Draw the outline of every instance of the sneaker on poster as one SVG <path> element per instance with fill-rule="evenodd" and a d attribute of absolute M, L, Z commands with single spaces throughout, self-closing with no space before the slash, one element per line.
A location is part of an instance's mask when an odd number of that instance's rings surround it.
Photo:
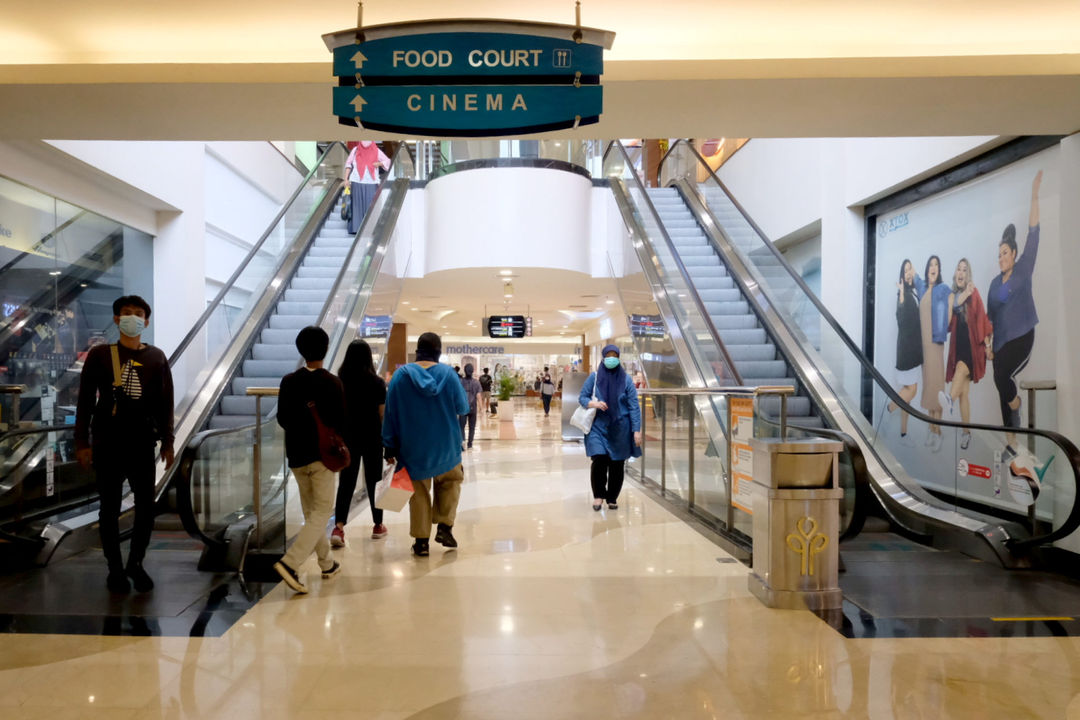
<path fill-rule="evenodd" d="M 956 404 L 951 396 L 943 390 L 938 393 L 939 401 L 943 409 L 945 416 L 949 419 L 956 419 Z"/>

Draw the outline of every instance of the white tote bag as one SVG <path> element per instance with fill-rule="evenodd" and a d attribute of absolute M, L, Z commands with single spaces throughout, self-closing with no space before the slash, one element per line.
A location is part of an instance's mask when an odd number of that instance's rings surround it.
<path fill-rule="evenodd" d="M 413 492 L 413 486 L 407 471 L 398 464 L 386 466 L 381 480 L 376 484 L 375 493 L 375 507 L 384 510 L 395 512 L 401 512 L 408 503 Z"/>
<path fill-rule="evenodd" d="M 570 422 L 571 425 L 579 429 L 586 435 L 590 432 L 597 410 L 596 408 L 583 408 L 579 404 L 572 415 Z M 592 400 L 596 401 L 595 377 Z"/>

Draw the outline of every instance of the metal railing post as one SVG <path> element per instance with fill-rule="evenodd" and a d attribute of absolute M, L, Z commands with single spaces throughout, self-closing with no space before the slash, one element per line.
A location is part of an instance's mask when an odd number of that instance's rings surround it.
<path fill-rule="evenodd" d="M 694 451 L 695 434 L 694 429 L 696 422 L 696 406 L 692 396 L 688 396 L 690 406 L 688 436 L 688 508 L 692 509 L 695 505 L 695 474 Z"/>
<path fill-rule="evenodd" d="M 733 468 L 734 462 L 732 456 L 733 447 L 732 438 L 732 413 L 731 396 L 726 394 L 723 397 L 727 411 L 727 430 L 725 434 L 726 454 L 726 465 L 724 478 L 727 496 L 725 518 L 728 530 L 734 527 L 733 481 Z"/>
<path fill-rule="evenodd" d="M 667 445 L 667 426 L 666 419 L 668 404 L 666 401 L 662 403 L 661 420 L 661 472 L 660 483 L 662 496 L 666 495 L 666 467 Z"/>
<path fill-rule="evenodd" d="M 262 518 L 261 489 L 261 420 L 262 416 L 261 409 L 261 395 L 255 394 L 255 436 L 253 448 L 253 501 L 256 519 L 255 531 L 256 541 L 256 546 L 261 552 L 262 546 L 261 524 Z"/>

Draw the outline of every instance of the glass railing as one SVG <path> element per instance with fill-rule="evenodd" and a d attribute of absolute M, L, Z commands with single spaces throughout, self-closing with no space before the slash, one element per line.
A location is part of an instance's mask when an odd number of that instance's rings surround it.
<path fill-rule="evenodd" d="M 765 326 L 788 340 L 779 344 L 830 422 L 854 438 L 860 445 L 880 500 L 896 519 L 903 515 L 916 531 L 927 532 L 966 517 L 976 520 L 968 528 L 978 530 L 983 522 L 1005 522 L 1006 544 L 1015 549 L 1051 542 L 1072 533 L 1080 524 L 1077 489 L 1080 484 L 1080 454 L 1071 440 L 1051 431 L 965 423 L 959 418 L 934 419 L 906 403 L 755 224 L 713 172 L 703 172 L 704 182 L 696 182 L 704 162 L 689 143 L 678 141 L 669 152 L 679 160 L 664 165 L 670 168 L 690 168 L 686 177 L 671 177 L 690 206 L 704 207 L 700 219 L 732 273 Z M 907 432 L 902 438 L 900 427 L 905 424 Z"/>
<path fill-rule="evenodd" d="M 207 539 L 248 517 L 254 526 L 248 549 L 264 553 L 283 552 L 285 543 L 300 522 L 295 513 L 295 487 L 290 483 L 284 449 L 284 431 L 276 422 L 276 411 L 269 412 L 258 424 L 253 414 L 251 426 L 200 432 L 189 447 L 190 464 L 183 484 L 190 495 L 197 530 Z M 402 144 L 392 159 L 392 163 L 375 196 L 317 322 L 331 336 L 325 366 L 333 372 L 339 367 L 348 344 L 354 337 L 364 337 L 372 346 L 377 366 L 383 354 L 408 258 L 406 244 L 401 257 L 392 241 L 398 215 L 415 172 L 406 147 Z M 278 388 L 271 388 L 261 400 L 270 401 Z"/>

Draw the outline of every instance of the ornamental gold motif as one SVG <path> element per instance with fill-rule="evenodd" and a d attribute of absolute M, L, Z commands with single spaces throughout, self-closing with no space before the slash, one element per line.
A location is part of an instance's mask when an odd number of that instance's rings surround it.
<path fill-rule="evenodd" d="M 815 572 L 815 556 L 825 550 L 829 543 L 829 538 L 823 533 L 818 533 L 818 522 L 811 517 L 807 516 L 798 520 L 795 525 L 796 531 L 786 536 L 786 542 L 789 548 L 800 555 L 801 561 L 801 576 L 813 576 Z"/>

